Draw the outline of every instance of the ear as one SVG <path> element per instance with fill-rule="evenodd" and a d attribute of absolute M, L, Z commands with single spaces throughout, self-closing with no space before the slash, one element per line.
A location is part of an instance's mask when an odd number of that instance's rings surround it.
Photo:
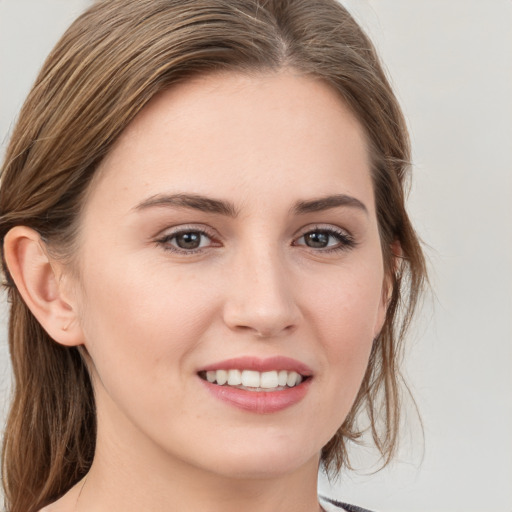
<path fill-rule="evenodd" d="M 83 343 L 83 335 L 78 319 L 76 308 L 73 304 L 69 287 L 69 280 L 66 276 L 63 265 L 50 258 L 45 244 L 38 233 L 33 229 L 23 226 L 16 226 L 9 231 L 4 240 L 4 257 L 10 274 L 15 283 L 18 290 L 29 309 L 49 335 L 60 344 L 68 346 L 76 346 Z"/>
<path fill-rule="evenodd" d="M 402 261 L 403 252 L 399 241 L 395 240 L 390 247 L 390 254 L 391 260 L 389 266 L 385 271 L 386 273 L 383 280 L 381 302 L 379 305 L 379 310 L 377 320 L 374 331 L 374 338 L 378 337 L 384 325 L 386 318 L 388 307 L 393 295 L 394 281 L 394 276 L 399 272 Z"/>

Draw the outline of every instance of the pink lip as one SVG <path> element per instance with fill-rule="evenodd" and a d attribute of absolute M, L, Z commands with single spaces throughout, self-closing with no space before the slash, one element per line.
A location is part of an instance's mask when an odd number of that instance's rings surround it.
<path fill-rule="evenodd" d="M 245 411 L 262 414 L 274 413 L 290 407 L 299 402 L 305 397 L 312 379 L 310 377 L 298 385 L 290 388 L 273 391 L 249 391 L 228 386 L 214 384 L 202 379 L 202 383 L 213 396 L 230 405 Z M 304 364 L 290 358 L 278 356 L 270 358 L 262 359 L 251 357 L 243 357 L 226 360 L 206 366 L 200 371 L 239 369 L 247 369 L 261 372 L 275 370 L 295 371 L 304 376 L 312 376 L 312 370 Z"/>
<path fill-rule="evenodd" d="M 253 370 L 261 372 L 277 370 L 295 371 L 304 376 L 311 376 L 313 372 L 308 366 L 294 359 L 282 356 L 276 356 L 269 358 L 262 359 L 255 357 L 244 356 L 221 361 L 204 367 L 199 371 L 228 370 L 232 369 L 249 370 Z"/>
<path fill-rule="evenodd" d="M 290 407 L 303 399 L 307 393 L 311 380 L 309 379 L 294 387 L 283 390 L 266 392 L 258 391 L 248 391 L 241 389 L 213 384 L 201 379 L 201 382 L 206 386 L 207 390 L 220 400 L 245 411 L 262 414 L 274 413 Z"/>

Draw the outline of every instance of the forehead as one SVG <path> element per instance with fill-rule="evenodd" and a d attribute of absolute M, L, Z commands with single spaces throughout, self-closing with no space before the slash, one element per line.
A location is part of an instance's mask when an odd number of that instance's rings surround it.
<path fill-rule="evenodd" d="M 128 195 L 135 196 L 187 191 L 216 196 L 231 195 L 243 201 L 272 195 L 273 190 L 282 198 L 286 190 L 299 198 L 311 195 L 328 195 L 334 191 L 362 196 L 361 200 L 372 203 L 369 154 L 363 128 L 336 91 L 319 79 L 300 74 L 292 69 L 275 73 L 244 74 L 228 73 L 201 76 L 180 84 L 155 96 L 127 127 L 101 165 L 92 188 L 100 186 L 109 190 L 109 202 L 126 201 Z"/>

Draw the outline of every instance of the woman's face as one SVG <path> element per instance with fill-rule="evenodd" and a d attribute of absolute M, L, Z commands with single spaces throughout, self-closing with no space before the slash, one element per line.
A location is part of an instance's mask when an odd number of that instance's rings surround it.
<path fill-rule="evenodd" d="M 291 71 L 255 75 L 221 74 L 198 78 L 158 95 L 132 122 L 101 165 L 86 202 L 80 234 L 79 275 L 75 294 L 84 343 L 90 356 L 98 410 L 98 450 L 116 450 L 129 459 L 183 465 L 218 474 L 257 477 L 290 472 L 309 464 L 317 466 L 319 453 L 344 420 L 353 403 L 365 371 L 372 342 L 382 326 L 386 304 L 385 281 L 367 149 L 361 125 L 333 91 L 324 83 Z"/>

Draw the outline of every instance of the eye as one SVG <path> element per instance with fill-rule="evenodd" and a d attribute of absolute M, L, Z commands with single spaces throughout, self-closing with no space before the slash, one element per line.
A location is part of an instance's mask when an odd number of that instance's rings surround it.
<path fill-rule="evenodd" d="M 162 246 L 167 250 L 184 253 L 193 253 L 210 246 L 213 244 L 212 238 L 204 231 L 196 229 L 186 229 L 167 234 L 155 241 Z"/>
<path fill-rule="evenodd" d="M 299 238 L 296 241 L 294 245 L 303 245 L 313 249 L 322 250 L 325 252 L 331 251 L 346 250 L 355 246 L 355 242 L 352 236 L 347 232 L 339 228 L 329 227 L 331 228 L 315 228 L 305 233 Z"/>
<path fill-rule="evenodd" d="M 184 249 L 197 249 L 204 246 L 208 239 L 208 237 L 200 232 L 196 232 L 192 231 L 178 234 L 173 237 L 173 240 L 177 247 Z"/>

